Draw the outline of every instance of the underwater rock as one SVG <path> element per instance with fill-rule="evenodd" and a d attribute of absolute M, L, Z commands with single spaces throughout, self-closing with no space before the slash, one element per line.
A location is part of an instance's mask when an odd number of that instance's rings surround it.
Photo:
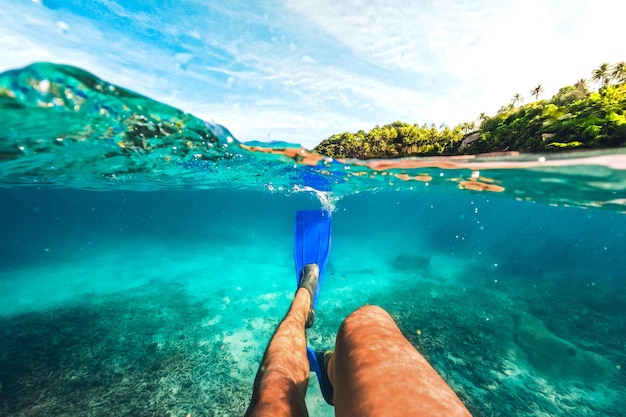
<path fill-rule="evenodd" d="M 545 327 L 542 321 L 530 314 L 526 313 L 515 317 L 514 342 L 524 354 L 528 362 L 537 373 L 555 380 L 576 380 L 586 383 L 608 382 L 615 372 L 615 366 L 606 358 L 594 352 L 580 348 L 569 341 L 558 336 Z"/>
<path fill-rule="evenodd" d="M 404 253 L 396 256 L 389 264 L 392 268 L 398 271 L 405 272 L 414 272 L 423 270 L 429 267 L 430 263 L 430 258 L 426 256 L 419 255 L 410 253 Z"/>

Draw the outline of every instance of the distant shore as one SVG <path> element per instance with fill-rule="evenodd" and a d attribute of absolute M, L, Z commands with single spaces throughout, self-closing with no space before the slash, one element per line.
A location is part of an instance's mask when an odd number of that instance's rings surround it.
<path fill-rule="evenodd" d="M 581 79 L 573 85 L 563 87 L 550 100 L 538 100 L 544 88 L 539 84 L 530 93 L 536 100 L 524 105 L 522 94 L 515 94 L 509 104 L 502 106 L 496 115 L 491 116 L 481 113 L 476 121 L 462 123 L 452 128 L 445 126 L 411 124 L 399 121 L 381 126 L 376 126 L 367 132 L 361 130 L 355 133 L 347 132 L 336 134 L 322 141 L 314 150 L 332 158 L 378 159 L 417 156 L 448 156 L 513 151 L 526 153 L 555 152 L 577 149 L 606 149 L 626 146 L 626 63 L 622 62 L 614 65 L 604 64 L 592 72 L 592 81 L 600 84 L 596 92 L 590 89 L 587 80 Z"/>

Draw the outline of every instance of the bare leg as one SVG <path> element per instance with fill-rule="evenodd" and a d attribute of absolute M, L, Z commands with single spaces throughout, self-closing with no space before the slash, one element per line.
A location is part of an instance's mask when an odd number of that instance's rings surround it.
<path fill-rule="evenodd" d="M 350 315 L 341 326 L 338 334 L 334 353 L 328 364 L 329 377 L 334 389 L 334 398 L 337 417 L 357 416 L 361 417 L 376 416 L 470 416 L 469 412 L 446 383 L 401 333 L 391 316 L 383 309 L 373 306 L 367 306 L 359 309 Z"/>
<path fill-rule="evenodd" d="M 309 376 L 309 364 L 306 351 L 305 323 L 308 315 L 311 301 L 311 294 L 304 288 L 299 288 L 287 314 L 275 332 L 265 353 L 255 380 L 253 396 L 245 416 L 308 416 L 304 399 L 307 388 Z"/>

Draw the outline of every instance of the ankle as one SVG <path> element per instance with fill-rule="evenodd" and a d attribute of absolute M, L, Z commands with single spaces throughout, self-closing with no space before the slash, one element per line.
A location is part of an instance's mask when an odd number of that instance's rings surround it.
<path fill-rule="evenodd" d="M 313 263 L 314 264 L 306 264 L 302 269 L 300 276 L 299 288 L 306 288 L 309 292 L 311 297 L 312 303 L 314 298 L 318 283 L 319 275 L 319 269 L 318 265 Z"/>

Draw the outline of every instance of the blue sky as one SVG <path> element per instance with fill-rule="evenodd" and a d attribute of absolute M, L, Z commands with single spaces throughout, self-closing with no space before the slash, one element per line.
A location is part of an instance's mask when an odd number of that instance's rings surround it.
<path fill-rule="evenodd" d="M 0 71 L 21 67 L 40 60 L 76 65 L 114 83 L 226 126 L 239 140 L 286 141 L 312 147 L 333 133 L 359 130 L 400 120 L 412 123 L 455 124 L 476 119 L 480 113 L 494 114 L 518 92 L 525 96 L 539 83 L 543 83 L 546 98 L 563 86 L 586 77 L 603 62 L 613 63 L 626 60 L 626 49 L 623 45 L 623 17 L 626 13 L 624 0 L 501 0 L 497 1 L 431 0 L 286 0 L 282 1 L 210 0 L 6 0 L 0 9 Z"/>

